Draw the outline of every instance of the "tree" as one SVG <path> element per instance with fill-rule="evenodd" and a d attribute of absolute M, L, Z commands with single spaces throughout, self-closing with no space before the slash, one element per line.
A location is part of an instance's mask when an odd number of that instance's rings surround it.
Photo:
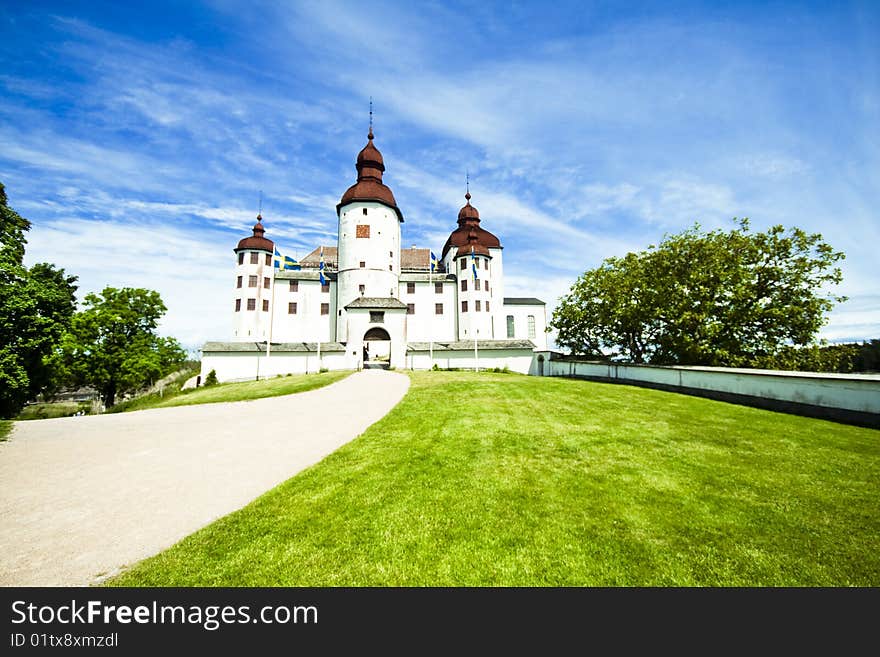
<path fill-rule="evenodd" d="M 167 374 L 184 362 L 186 354 L 177 341 L 172 338 L 159 337 L 155 332 L 160 318 L 167 309 L 157 292 L 139 288 L 117 288 L 107 287 L 99 294 L 88 294 L 84 300 L 84 310 L 74 316 L 70 331 L 63 343 L 63 360 L 74 382 L 92 385 L 99 391 L 106 406 L 113 406 L 118 395 L 136 390 Z"/>
<path fill-rule="evenodd" d="M 821 235 L 775 226 L 762 233 L 750 233 L 748 219 L 741 219 L 734 230 L 703 232 L 698 224 L 643 251 L 605 260 L 598 268 L 583 273 L 554 312 L 551 326 L 559 331 L 557 343 L 576 354 L 594 356 L 608 349 L 637 363 L 778 367 L 809 361 L 806 353 L 799 355 L 791 350 L 815 345 L 815 338 L 833 304 L 846 299 L 823 292 L 826 287 L 840 283 L 843 275 L 835 264 L 845 256 L 824 242 Z M 823 363 L 835 360 L 825 354 Z"/>
<path fill-rule="evenodd" d="M 13 417 L 20 411 L 24 404 L 42 391 L 52 377 L 50 366 L 51 357 L 70 321 L 75 309 L 76 276 L 66 276 L 64 270 L 45 263 L 39 263 L 28 269 L 23 264 L 26 243 L 25 234 L 30 228 L 30 222 L 9 207 L 5 187 L 0 182 L 0 417 Z"/>

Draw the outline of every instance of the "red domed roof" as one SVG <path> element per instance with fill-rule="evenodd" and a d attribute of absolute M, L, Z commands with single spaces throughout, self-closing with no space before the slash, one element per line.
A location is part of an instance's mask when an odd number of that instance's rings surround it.
<path fill-rule="evenodd" d="M 274 253 L 274 243 L 264 237 L 265 230 L 261 222 L 262 217 L 258 213 L 257 218 L 257 222 L 253 228 L 253 236 L 247 237 L 240 240 L 237 247 L 234 251 L 237 252 L 241 250 L 262 250 L 270 253 Z"/>
<path fill-rule="evenodd" d="M 355 201 L 373 201 L 381 203 L 395 210 L 400 221 L 403 222 L 403 216 L 390 189 L 382 182 L 382 176 L 385 169 L 382 155 L 374 145 L 372 128 L 370 128 L 367 145 L 359 152 L 356 162 L 356 167 L 358 174 L 357 182 L 346 190 L 337 206 L 337 214 L 342 206 Z"/>
<path fill-rule="evenodd" d="M 467 202 L 458 213 L 458 228 L 450 234 L 443 248 L 441 257 L 445 257 L 451 247 L 457 247 L 459 255 L 466 251 L 469 255 L 472 246 L 476 255 L 489 255 L 488 248 L 502 248 L 499 239 L 494 235 L 480 226 L 479 211 L 469 203 L 471 196 L 468 191 L 465 196 Z"/>

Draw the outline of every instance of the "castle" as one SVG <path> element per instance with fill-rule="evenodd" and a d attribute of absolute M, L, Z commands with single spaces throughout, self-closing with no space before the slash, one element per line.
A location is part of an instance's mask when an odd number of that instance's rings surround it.
<path fill-rule="evenodd" d="M 545 303 L 537 299 L 504 297 L 503 247 L 499 238 L 481 226 L 480 216 L 467 191 L 456 225 L 437 257 L 429 248 L 402 248 L 400 226 L 405 219 L 390 188 L 383 182 L 384 160 L 375 144 L 371 125 L 367 144 L 356 157 L 357 181 L 345 191 L 336 207 L 338 222 L 337 245 L 320 245 L 299 262 L 281 256 L 266 234 L 260 214 L 251 234 L 237 244 L 232 302 L 232 340 L 206 343 L 202 350 L 202 378 L 213 368 L 220 381 L 249 379 L 324 369 L 357 369 L 367 366 L 421 369 L 437 367 L 485 368 L 504 367 L 524 373 L 541 373 L 547 349 Z"/>

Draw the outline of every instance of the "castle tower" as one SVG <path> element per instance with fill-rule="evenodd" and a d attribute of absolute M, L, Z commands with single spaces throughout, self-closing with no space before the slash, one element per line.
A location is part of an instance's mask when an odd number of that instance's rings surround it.
<path fill-rule="evenodd" d="M 400 270 L 401 224 L 404 220 L 391 191 L 383 182 L 382 177 L 385 169 L 382 155 L 373 143 L 372 125 L 368 134 L 368 143 L 359 153 L 356 160 L 357 182 L 344 193 L 337 207 L 338 223 L 338 263 L 337 296 L 337 341 L 359 340 L 362 336 L 349 335 L 349 324 L 346 306 L 360 299 L 397 299 Z M 406 340 L 402 334 L 399 340 Z"/>
<path fill-rule="evenodd" d="M 504 318 L 503 307 L 504 300 L 503 279 L 502 247 L 498 238 L 481 227 L 479 212 L 470 202 L 471 196 L 469 191 L 465 194 L 466 204 L 460 210 L 458 216 L 458 227 L 447 240 L 442 251 L 442 258 L 448 271 L 456 274 L 458 290 L 458 340 L 486 340 L 507 338 L 502 322 Z"/>
<path fill-rule="evenodd" d="M 233 341 L 250 342 L 264 341 L 268 339 L 271 313 L 272 289 L 274 282 L 274 270 L 272 260 L 274 249 L 274 243 L 264 237 L 265 230 L 261 222 L 262 218 L 258 213 L 257 222 L 253 228 L 253 235 L 242 239 L 234 250 L 236 257 L 236 265 L 234 285 L 233 334 Z"/>

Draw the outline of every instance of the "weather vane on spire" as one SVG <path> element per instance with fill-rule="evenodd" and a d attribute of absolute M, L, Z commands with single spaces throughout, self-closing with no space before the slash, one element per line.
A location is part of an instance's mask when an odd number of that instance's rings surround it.
<path fill-rule="evenodd" d="M 369 138 L 372 139 L 373 137 L 373 130 L 372 132 L 373 125 L 373 121 L 372 96 L 370 96 L 369 103 Z"/>
<path fill-rule="evenodd" d="M 262 208 L 262 190 L 260 190 L 259 193 L 259 203 L 258 216 L 260 216 L 261 218 Z"/>
<path fill-rule="evenodd" d="M 469 201 L 471 197 L 469 193 L 469 170 L 466 170 L 466 193 L 465 198 Z"/>

